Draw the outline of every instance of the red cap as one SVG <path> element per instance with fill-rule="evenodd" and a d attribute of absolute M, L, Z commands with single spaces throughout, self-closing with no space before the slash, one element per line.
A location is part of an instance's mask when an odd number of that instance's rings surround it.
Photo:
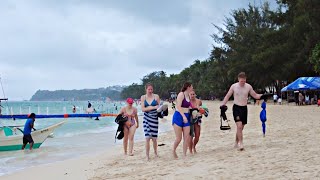
<path fill-rule="evenodd" d="M 127 98 L 126 102 L 130 104 L 133 104 L 134 100 L 131 98 Z"/>

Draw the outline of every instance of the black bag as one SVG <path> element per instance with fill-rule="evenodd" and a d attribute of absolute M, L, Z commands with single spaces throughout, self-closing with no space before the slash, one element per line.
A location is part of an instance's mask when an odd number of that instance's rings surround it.
<path fill-rule="evenodd" d="M 230 130 L 231 128 L 228 122 L 229 120 L 227 119 L 226 112 L 228 108 L 226 105 L 222 105 L 224 106 L 220 106 L 220 130 Z M 227 125 L 223 125 L 223 121 L 226 121 L 227 123 Z"/>
<path fill-rule="evenodd" d="M 223 119 L 223 120 L 227 120 L 226 113 L 226 112 L 228 108 L 226 105 L 222 105 L 224 106 L 220 106 L 220 117 L 224 118 Z"/>
<path fill-rule="evenodd" d="M 127 117 L 122 115 L 123 114 L 120 114 L 116 117 L 115 122 L 118 124 L 124 123 L 129 119 Z"/>
<path fill-rule="evenodd" d="M 116 118 L 115 121 L 118 125 L 118 126 L 115 136 L 115 141 L 116 143 L 116 139 L 121 140 L 124 136 L 124 126 L 125 122 L 129 119 L 127 117 L 122 115 L 123 114 L 119 114 Z"/>

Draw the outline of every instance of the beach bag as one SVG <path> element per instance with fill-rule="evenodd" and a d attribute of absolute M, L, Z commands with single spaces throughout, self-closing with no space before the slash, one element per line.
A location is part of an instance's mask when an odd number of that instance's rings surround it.
<path fill-rule="evenodd" d="M 190 116 L 190 123 L 193 124 L 197 123 L 198 119 L 198 114 L 199 110 L 196 108 L 191 109 L 189 110 Z"/>
<path fill-rule="evenodd" d="M 227 119 L 226 112 L 228 108 L 226 105 L 222 105 L 224 106 L 220 106 L 220 130 L 230 130 L 231 128 L 228 122 L 229 120 Z M 226 125 L 222 125 L 225 124 L 222 122 L 226 122 Z"/>
<path fill-rule="evenodd" d="M 190 136 L 193 137 L 195 136 L 194 131 L 194 123 L 195 125 L 198 121 L 199 116 L 198 114 L 199 110 L 196 108 L 191 109 L 189 110 L 190 116 Z"/>
<path fill-rule="evenodd" d="M 119 124 L 123 124 L 129 119 L 127 117 L 122 115 L 123 114 L 119 114 L 119 116 L 118 114 L 115 120 L 116 123 Z"/>
<path fill-rule="evenodd" d="M 162 105 L 157 109 L 157 117 L 162 118 L 165 116 L 168 116 L 168 105 L 166 104 Z"/>

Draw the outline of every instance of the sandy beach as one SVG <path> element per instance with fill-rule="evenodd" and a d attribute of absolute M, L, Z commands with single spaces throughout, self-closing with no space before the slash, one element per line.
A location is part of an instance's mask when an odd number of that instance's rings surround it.
<path fill-rule="evenodd" d="M 158 146 L 159 158 L 155 157 L 151 148 L 151 161 L 146 161 L 144 141 L 136 142 L 134 148 L 134 156 L 124 156 L 122 146 L 118 145 L 105 152 L 83 157 L 35 167 L 30 167 L 14 173 L 0 177 L 2 179 L 78 179 L 90 179 L 94 180 L 111 179 L 320 179 L 320 158 L 319 154 L 320 146 L 320 107 L 314 106 L 296 106 L 292 104 L 274 105 L 270 100 L 267 105 L 267 128 L 266 137 L 263 138 L 259 116 L 261 110 L 260 106 L 248 105 L 248 122 L 244 130 L 244 151 L 239 151 L 233 147 L 235 135 L 235 126 L 232 115 L 232 101 L 228 103 L 227 117 L 230 119 L 231 131 L 220 131 L 219 101 L 204 101 L 210 112 L 209 117 L 203 119 L 200 141 L 197 147 L 198 154 L 188 154 L 186 158 L 182 156 L 182 141 L 177 150 L 179 159 L 175 160 L 172 155 L 172 147 L 175 136 L 173 130 L 159 135 L 158 142 L 164 146 Z M 172 110 L 166 120 L 160 120 L 160 124 L 171 123 Z M 138 130 L 142 132 L 142 125 Z"/>

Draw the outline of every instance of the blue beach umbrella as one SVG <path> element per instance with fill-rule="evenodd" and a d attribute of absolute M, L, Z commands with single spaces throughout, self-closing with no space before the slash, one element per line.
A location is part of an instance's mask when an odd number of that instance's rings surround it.
<path fill-rule="evenodd" d="M 266 112 L 266 102 L 264 101 L 261 105 L 262 111 L 261 109 L 260 115 L 260 119 L 262 123 L 262 128 L 263 136 L 265 136 L 266 129 L 266 125 L 265 122 L 267 121 Z"/>

